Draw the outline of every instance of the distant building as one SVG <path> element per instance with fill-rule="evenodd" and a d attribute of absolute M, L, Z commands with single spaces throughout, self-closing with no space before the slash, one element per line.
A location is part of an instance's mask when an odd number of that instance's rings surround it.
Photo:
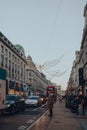
<path fill-rule="evenodd" d="M 28 93 L 29 94 L 31 95 L 32 93 L 34 95 L 41 94 L 41 93 L 45 95 L 46 93 L 46 88 L 49 83 L 49 82 L 46 78 L 46 76 L 42 73 L 39 72 L 36 67 L 31 57 L 32 56 L 28 56 L 26 60 L 27 60 L 26 71 L 26 81 L 28 88 L 29 86 Z"/>

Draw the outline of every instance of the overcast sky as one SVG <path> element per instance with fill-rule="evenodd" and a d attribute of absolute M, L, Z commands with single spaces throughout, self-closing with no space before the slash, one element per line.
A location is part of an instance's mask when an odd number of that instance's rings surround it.
<path fill-rule="evenodd" d="M 73 62 L 75 59 L 75 51 L 80 50 L 81 43 L 84 25 L 84 16 L 83 18 L 84 7 L 86 3 L 86 0 L 0 0 L 0 30 L 8 39 L 10 41 L 14 44 L 18 44 L 22 45 L 25 50 L 25 52 L 26 56 L 30 55 L 32 58 L 35 64 L 42 65 L 46 62 L 44 66 L 45 73 L 47 76 L 47 78 L 59 85 L 62 85 L 62 88 L 65 89 L 67 85 L 69 78 Z M 60 76 L 50 76 L 56 74 L 56 71 Z M 66 71 L 67 72 L 62 75 L 61 74 Z M 56 65 L 58 59 L 59 63 L 57 64 Z M 48 73 L 52 73 L 49 76 Z M 55 65 L 57 66 L 52 66 Z"/>

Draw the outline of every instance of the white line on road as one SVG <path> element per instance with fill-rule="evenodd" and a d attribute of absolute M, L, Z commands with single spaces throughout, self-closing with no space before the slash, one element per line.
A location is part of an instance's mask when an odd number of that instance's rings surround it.
<path fill-rule="evenodd" d="M 26 122 L 28 123 L 33 123 L 35 121 L 31 119 Z"/>
<path fill-rule="evenodd" d="M 39 109 L 40 108 L 42 107 L 38 107 L 32 110 L 35 111 Z"/>
<path fill-rule="evenodd" d="M 39 119 L 43 117 L 42 116 L 38 119 L 25 130 L 30 130 L 30 128 L 32 128 Z"/>
<path fill-rule="evenodd" d="M 48 110 L 40 117 L 33 123 L 25 130 L 30 130 L 30 128 L 31 128 L 35 125 L 37 121 L 41 119 L 43 116 L 44 115 L 46 114 Z"/>
<path fill-rule="evenodd" d="M 24 130 L 28 127 L 27 126 L 23 126 L 23 125 L 19 127 L 18 130 Z"/>
<path fill-rule="evenodd" d="M 35 111 L 39 109 L 45 109 L 43 107 L 46 105 L 41 105 L 43 106 L 38 107 L 32 110 Z"/>

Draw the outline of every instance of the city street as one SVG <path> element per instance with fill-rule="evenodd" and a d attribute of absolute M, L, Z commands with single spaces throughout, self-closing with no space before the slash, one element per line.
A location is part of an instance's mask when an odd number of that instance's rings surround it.
<path fill-rule="evenodd" d="M 48 117 L 48 111 L 46 111 L 40 119 L 36 121 L 36 122 L 31 129 L 30 127 L 26 129 L 29 130 L 87 130 L 87 115 L 83 116 L 84 115 L 78 115 L 75 113 L 73 113 L 69 110 L 71 109 L 65 108 L 65 104 L 64 102 L 62 103 L 57 102 L 54 106 L 53 112 L 54 113 L 52 118 Z"/>
<path fill-rule="evenodd" d="M 80 1 L 70 0 L 65 1 L 59 0 L 29 0 L 25 1 L 17 0 L 14 1 L 10 0 L 7 1 L 3 0 L 0 4 L 0 54 L 0 130 L 87 130 L 87 1 L 85 0 Z"/>
<path fill-rule="evenodd" d="M 83 117 L 83 115 L 78 115 L 75 113 L 73 113 L 69 110 L 71 109 L 65 108 L 65 104 L 64 102 L 62 103 L 57 102 L 54 104 L 53 115 L 52 117 L 48 117 L 49 112 L 48 111 L 47 109 L 43 107 L 35 108 L 28 108 L 24 111 L 26 112 L 20 112 L 13 115 L 10 115 L 0 116 L 0 130 L 8 130 L 6 129 L 11 130 L 59 130 L 57 129 L 62 130 L 87 130 L 87 117 L 86 113 Z"/>
<path fill-rule="evenodd" d="M 11 130 L 22 130 L 26 129 L 26 128 L 31 126 L 32 124 L 33 123 L 39 118 L 46 109 L 47 108 L 41 107 L 37 108 L 25 108 L 27 109 L 23 112 L 19 112 L 13 115 L 7 115 L 1 116 L 0 114 L 0 130 L 8 130 L 6 129 Z"/>

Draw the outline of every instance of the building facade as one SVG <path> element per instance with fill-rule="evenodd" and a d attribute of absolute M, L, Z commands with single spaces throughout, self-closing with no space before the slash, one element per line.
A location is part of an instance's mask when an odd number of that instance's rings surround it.
<path fill-rule="evenodd" d="M 7 72 L 6 85 L 6 93 L 9 94 L 18 94 L 23 92 L 23 88 L 25 84 L 25 73 L 26 59 L 24 51 L 24 49 L 19 45 L 18 44 L 14 46 L 0 31 L 0 67 L 5 68 Z"/>
<path fill-rule="evenodd" d="M 46 95 L 46 89 L 49 84 L 49 82 L 46 78 L 46 76 L 42 73 L 39 72 L 34 63 L 31 57 L 32 56 L 28 56 L 26 60 L 27 60 L 26 71 L 26 82 L 29 89 L 28 90 L 28 94 L 31 95 L 35 95 L 42 94 Z"/>
<path fill-rule="evenodd" d="M 70 73 L 69 83 L 67 89 L 67 90 L 70 94 L 73 87 L 74 88 L 73 90 L 75 94 L 79 93 L 77 94 L 82 94 L 82 89 L 84 86 L 84 90 L 83 91 L 85 96 L 87 96 L 87 3 L 84 8 L 84 19 L 85 19 L 83 32 L 81 44 L 80 51 L 76 51 L 76 58 L 74 62 L 74 65 L 72 66 L 71 75 Z M 83 70 L 84 84 L 85 85 L 81 86 L 79 84 L 79 69 L 82 68 Z"/>

